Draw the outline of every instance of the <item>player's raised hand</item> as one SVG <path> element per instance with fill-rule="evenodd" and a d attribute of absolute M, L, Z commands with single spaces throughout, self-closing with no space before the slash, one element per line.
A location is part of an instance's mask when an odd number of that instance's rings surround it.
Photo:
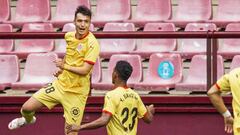
<path fill-rule="evenodd" d="M 147 108 L 150 113 L 151 111 L 151 114 L 154 114 L 155 113 L 155 109 L 153 104 L 150 105 L 145 107 Z"/>
<path fill-rule="evenodd" d="M 64 69 L 64 63 L 63 59 L 59 59 L 59 58 L 53 61 L 55 63 L 56 67 L 61 68 L 59 69 Z"/>
<path fill-rule="evenodd" d="M 78 132 L 80 130 L 80 126 L 75 125 L 73 124 L 74 125 L 69 125 L 66 127 L 67 131 L 67 135 L 68 134 L 72 132 Z"/>
<path fill-rule="evenodd" d="M 226 117 L 224 118 L 225 128 L 225 132 L 228 133 L 232 133 L 233 129 L 233 118 L 231 115 L 230 117 Z"/>

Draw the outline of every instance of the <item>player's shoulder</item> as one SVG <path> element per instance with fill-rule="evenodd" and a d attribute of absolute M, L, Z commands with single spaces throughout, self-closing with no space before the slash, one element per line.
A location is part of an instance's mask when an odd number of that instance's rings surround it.
<path fill-rule="evenodd" d="M 75 37 L 75 31 L 72 31 L 65 33 L 65 38 L 74 37 Z"/>

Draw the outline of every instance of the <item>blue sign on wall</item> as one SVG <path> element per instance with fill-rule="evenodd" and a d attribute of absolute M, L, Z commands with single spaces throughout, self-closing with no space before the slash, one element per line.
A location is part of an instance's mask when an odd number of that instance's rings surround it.
<path fill-rule="evenodd" d="M 165 79 L 169 79 L 173 77 L 174 73 L 174 67 L 172 63 L 173 62 L 168 61 L 164 61 L 160 63 L 158 67 L 158 74 L 161 78 Z"/>

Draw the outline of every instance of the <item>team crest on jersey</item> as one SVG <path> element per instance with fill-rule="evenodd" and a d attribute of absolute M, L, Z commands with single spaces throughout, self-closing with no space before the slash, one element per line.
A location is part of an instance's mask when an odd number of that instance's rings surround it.
<path fill-rule="evenodd" d="M 77 49 L 79 51 L 81 51 L 83 47 L 83 45 L 82 44 L 78 44 Z"/>
<path fill-rule="evenodd" d="M 71 110 L 71 115 L 74 117 L 78 117 L 80 114 L 80 109 L 77 107 L 73 107 Z"/>

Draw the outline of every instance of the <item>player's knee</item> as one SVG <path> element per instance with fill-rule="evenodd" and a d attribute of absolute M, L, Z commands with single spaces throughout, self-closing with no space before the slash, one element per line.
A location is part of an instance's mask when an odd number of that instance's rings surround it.
<path fill-rule="evenodd" d="M 29 112 L 34 111 L 32 106 L 26 103 L 23 104 L 21 109 L 23 110 L 21 111 Z"/>

